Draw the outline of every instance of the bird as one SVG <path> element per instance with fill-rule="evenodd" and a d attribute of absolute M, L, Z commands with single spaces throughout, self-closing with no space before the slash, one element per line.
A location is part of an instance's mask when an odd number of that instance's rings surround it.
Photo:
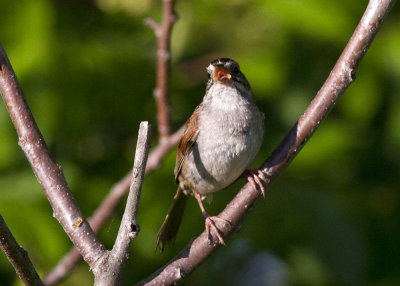
<path fill-rule="evenodd" d="M 257 107 L 253 93 L 249 83 L 241 71 L 238 63 L 230 58 L 219 58 L 212 61 L 207 68 L 208 78 L 205 94 L 201 103 L 197 106 L 185 125 L 183 134 L 178 144 L 174 171 L 175 179 L 178 188 L 165 219 L 157 235 L 156 247 L 163 251 L 166 244 L 174 242 L 182 219 L 188 196 L 192 195 L 196 198 L 205 221 L 205 226 L 210 244 L 217 241 L 225 246 L 224 240 L 215 222 L 219 220 L 229 224 L 229 222 L 216 216 L 210 216 L 205 210 L 202 200 L 206 198 L 210 202 L 213 192 L 226 188 L 240 177 L 247 178 L 255 188 L 259 188 L 265 198 L 263 183 L 267 180 L 262 171 L 247 169 L 259 151 L 264 137 L 264 114 Z M 211 234 L 211 229 L 216 237 L 214 240 Z"/>

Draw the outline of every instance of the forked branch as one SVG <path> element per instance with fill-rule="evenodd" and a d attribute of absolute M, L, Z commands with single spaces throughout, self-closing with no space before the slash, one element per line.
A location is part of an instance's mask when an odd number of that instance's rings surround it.
<path fill-rule="evenodd" d="M 27 158 L 53 209 L 53 213 L 90 267 L 95 277 L 96 285 L 114 285 L 119 281 L 123 266 L 128 256 L 130 243 L 137 233 L 136 222 L 136 215 L 140 194 L 141 185 L 143 180 L 148 153 L 150 136 L 150 129 L 148 124 L 142 124 L 141 133 L 138 142 L 137 157 L 135 161 L 135 167 L 133 171 L 133 180 L 130 197 L 118 237 L 112 251 L 106 251 L 104 247 L 100 242 L 79 209 L 67 185 L 60 166 L 53 161 L 46 144 L 37 126 L 24 97 L 10 63 L 1 44 L 0 47 L 0 91 L 18 134 L 19 138 L 19 143 Z M 105 273 L 113 273 L 113 275 L 105 275 Z"/>
<path fill-rule="evenodd" d="M 128 191 L 132 176 L 132 172 L 130 172 L 112 187 L 107 195 L 89 220 L 90 225 L 95 233 L 99 232 L 106 222 L 111 216 L 118 204 L 127 192 Z M 46 285 L 55 285 L 65 278 L 72 270 L 80 260 L 81 256 L 79 252 L 76 248 L 72 248 L 47 275 L 43 279 Z M 149 155 L 146 167 L 145 174 L 146 175 L 157 169 L 166 155 L 177 143 L 183 132 L 183 128 L 181 128 L 155 147 Z"/>

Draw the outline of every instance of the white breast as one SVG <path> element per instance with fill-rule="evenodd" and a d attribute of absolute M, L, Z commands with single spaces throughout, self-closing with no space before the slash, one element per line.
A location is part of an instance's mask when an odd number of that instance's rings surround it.
<path fill-rule="evenodd" d="M 263 136 L 263 116 L 256 106 L 238 94 L 237 90 L 228 86 L 220 84 L 214 84 L 208 92 L 214 96 L 205 98 L 202 104 L 204 108 L 200 108 L 199 119 L 199 134 L 192 152 L 185 161 L 183 168 L 192 175 L 186 177 L 185 187 L 196 190 L 199 193 L 204 195 L 226 187 L 236 180 L 250 164 L 258 152 L 262 142 Z"/>

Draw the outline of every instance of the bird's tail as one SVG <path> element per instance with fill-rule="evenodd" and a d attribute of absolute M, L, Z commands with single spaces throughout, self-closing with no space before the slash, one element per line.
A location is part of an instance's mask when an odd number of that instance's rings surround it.
<path fill-rule="evenodd" d="M 162 252 L 166 244 L 170 242 L 173 243 L 175 240 L 179 227 L 181 223 L 184 211 L 187 201 L 188 197 L 184 193 L 179 186 L 178 189 L 174 197 L 174 199 L 171 205 L 164 221 L 158 233 L 157 237 L 156 250 L 159 246 Z"/>

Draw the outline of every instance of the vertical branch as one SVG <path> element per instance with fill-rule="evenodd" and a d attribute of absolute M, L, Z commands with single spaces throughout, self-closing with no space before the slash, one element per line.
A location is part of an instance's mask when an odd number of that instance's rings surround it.
<path fill-rule="evenodd" d="M 137 235 L 140 229 L 136 219 L 139 203 L 142 185 L 144 177 L 150 144 L 150 127 L 148 122 L 142 122 L 140 126 L 136 149 L 130 189 L 124 214 L 122 219 L 117 237 L 113 248 L 105 260 L 105 264 L 102 269 L 95 278 L 95 285 L 114 285 L 119 284 L 122 274 L 122 270 L 125 263 L 129 256 L 129 247 L 132 241 Z M 113 272 L 113 275 L 108 274 Z"/>
<path fill-rule="evenodd" d="M 113 186 L 101 204 L 89 219 L 89 223 L 96 234 L 103 226 L 107 219 L 111 216 L 119 202 L 121 201 L 129 188 L 129 186 L 132 176 L 132 172 L 130 172 Z M 79 252 L 76 248 L 72 248 L 44 278 L 45 285 L 54 285 L 58 283 L 66 277 L 80 260 L 81 256 Z M 163 159 L 171 149 L 175 146 L 182 135 L 183 131 L 183 127 L 177 131 L 155 147 L 149 155 L 146 167 L 145 174 L 147 174 L 159 168 Z"/>
<path fill-rule="evenodd" d="M 169 67 L 171 58 L 170 49 L 170 41 L 172 28 L 177 18 L 174 10 L 175 0 L 163 0 L 163 9 L 161 25 L 157 24 L 154 20 L 148 18 L 144 20 L 144 23 L 151 27 L 154 31 L 157 37 L 157 79 L 156 87 L 154 91 L 154 95 L 156 100 L 157 110 L 158 131 L 160 140 L 161 141 L 167 138 L 170 133 L 170 122 L 168 94 Z"/>
<path fill-rule="evenodd" d="M 91 267 L 103 254 L 104 248 L 95 235 L 81 212 L 74 199 L 65 180 L 61 167 L 53 161 L 44 139 L 41 134 L 31 113 L 10 63 L 1 44 L 0 45 L 0 92 L 2 96 L 17 132 L 19 139 L 19 144 L 27 158 L 52 207 L 54 216 L 59 222 L 74 244 L 79 250 L 84 259 L 85 259 Z"/>
<path fill-rule="evenodd" d="M 0 214 L 0 247 L 6 255 L 8 259 L 13 266 L 17 274 L 24 283 L 25 285 L 29 285 L 36 286 L 44 285 L 40 279 L 29 257 L 27 252 L 21 247 L 19 245 L 13 236 L 2 216 Z"/>

